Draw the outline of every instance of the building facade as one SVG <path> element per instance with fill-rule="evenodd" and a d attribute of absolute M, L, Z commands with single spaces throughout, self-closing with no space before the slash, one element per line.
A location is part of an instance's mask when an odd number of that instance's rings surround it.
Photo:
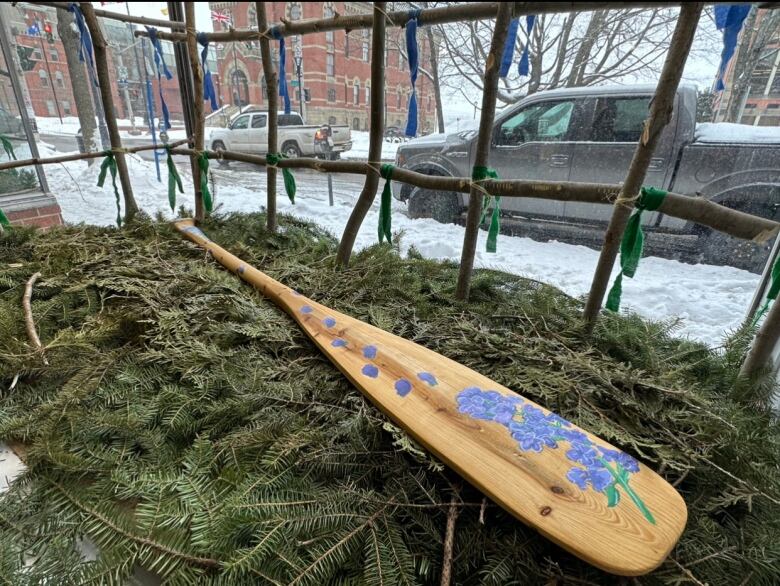
<path fill-rule="evenodd" d="M 286 76 L 293 109 L 302 113 L 309 124 L 346 124 L 357 130 L 368 130 L 370 121 L 371 53 L 371 30 L 331 31 L 287 38 Z M 240 104 L 267 105 L 267 100 L 259 43 L 229 43 L 218 45 L 216 58 L 218 70 L 217 91 L 223 104 Z M 385 57 L 385 125 L 405 127 L 409 97 L 411 92 L 409 67 L 406 57 L 404 29 L 394 28 L 387 30 Z M 269 23 L 291 20 L 322 18 L 339 14 L 370 13 L 372 4 L 365 2 L 268 2 Z M 429 62 L 430 48 L 425 34 L 420 30 L 418 37 L 420 71 L 416 85 L 418 105 L 418 132 L 422 134 L 433 131 L 435 121 L 435 100 L 432 83 L 423 72 Z M 255 2 L 209 2 L 212 14 L 222 16 L 214 21 L 215 30 L 225 30 L 231 25 L 219 21 L 226 18 L 236 29 L 257 27 Z M 295 60 L 296 55 L 300 56 L 302 64 L 299 81 Z M 273 42 L 273 58 L 278 67 L 278 44 Z"/>
<path fill-rule="evenodd" d="M 767 45 L 754 68 L 748 83 L 749 89 L 745 103 L 739 105 L 739 120 L 732 120 L 739 123 L 758 126 L 780 126 L 780 30 L 776 30 L 771 40 Z M 737 49 L 728 66 L 724 80 L 726 87 L 720 94 L 715 103 L 715 121 L 720 122 L 726 120 L 727 114 L 732 96 L 733 81 L 740 51 L 749 50 L 745 44 L 745 40 L 742 36 Z M 770 11 L 762 10 L 756 16 L 755 28 L 760 27 L 762 19 L 767 17 Z"/>

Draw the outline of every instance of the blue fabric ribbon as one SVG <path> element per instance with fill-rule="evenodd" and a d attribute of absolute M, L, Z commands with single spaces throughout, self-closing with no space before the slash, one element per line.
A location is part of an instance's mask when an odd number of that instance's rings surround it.
<path fill-rule="evenodd" d="M 411 137 L 417 136 L 418 112 L 416 93 L 416 81 L 418 73 L 418 48 L 416 36 L 418 21 L 421 10 L 417 9 L 409 12 L 409 17 L 406 27 L 406 42 L 407 52 L 410 70 L 411 92 L 408 108 L 408 116 L 405 135 Z"/>
<path fill-rule="evenodd" d="M 499 75 L 503 78 L 508 75 L 511 64 L 515 46 L 519 22 L 519 19 L 511 19 L 500 65 Z"/>
<path fill-rule="evenodd" d="M 727 66 L 735 51 L 737 40 L 745 19 L 750 11 L 751 5 L 739 5 L 717 4 L 714 9 L 715 15 L 716 28 L 723 31 L 723 48 L 721 56 L 721 61 L 718 72 L 716 84 L 716 90 L 721 91 L 725 89 L 724 77 L 726 73 Z"/>
<path fill-rule="evenodd" d="M 197 42 L 204 47 L 201 52 L 201 62 L 204 73 L 203 96 L 204 101 L 210 101 L 210 104 L 212 112 L 218 110 L 218 104 L 210 70 L 207 63 L 209 42 L 205 33 L 201 32 L 197 34 Z"/>
<path fill-rule="evenodd" d="M 284 37 L 277 28 L 274 26 L 268 29 L 272 36 L 279 41 L 279 96 L 283 98 L 284 104 L 284 114 L 290 114 L 291 110 L 291 106 L 286 79 L 286 54 L 285 41 Z"/>
<path fill-rule="evenodd" d="M 527 38 L 520 61 L 518 65 L 518 75 L 525 76 L 529 75 L 530 69 L 529 50 L 531 39 L 531 32 L 535 23 L 536 15 L 526 15 L 526 26 Z"/>
<path fill-rule="evenodd" d="M 79 58 L 80 62 L 86 62 L 88 67 L 88 71 L 94 85 L 97 87 L 98 85 L 97 77 L 94 66 L 93 51 L 93 45 L 90 33 L 84 19 L 81 9 L 77 3 L 71 2 L 68 7 L 68 11 L 74 14 L 75 21 L 78 29 L 80 38 L 79 53 Z"/>
<path fill-rule="evenodd" d="M 147 26 L 146 28 L 151 42 L 154 49 L 154 59 L 156 67 L 160 100 L 163 116 L 163 122 L 161 126 L 161 131 L 168 131 L 171 127 L 169 111 L 163 95 L 162 81 L 161 77 L 163 73 L 168 80 L 172 79 L 172 74 L 168 69 L 163 54 L 161 42 L 158 37 L 156 28 Z"/>

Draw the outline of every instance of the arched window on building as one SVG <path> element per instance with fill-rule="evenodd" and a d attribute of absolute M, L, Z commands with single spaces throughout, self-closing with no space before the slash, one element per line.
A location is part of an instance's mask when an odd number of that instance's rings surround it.
<path fill-rule="evenodd" d="M 57 87 L 62 88 L 64 88 L 64 77 L 62 73 L 63 72 L 57 71 L 55 73 L 55 78 Z"/>
<path fill-rule="evenodd" d="M 400 87 L 398 87 L 396 93 L 396 109 L 399 110 L 401 109 L 402 99 L 402 92 Z"/>
<path fill-rule="evenodd" d="M 359 80 L 355 79 L 353 85 L 353 104 L 355 105 L 359 105 L 360 103 L 360 84 Z"/>
<path fill-rule="evenodd" d="M 47 74 L 45 70 L 41 69 L 40 71 L 39 69 L 39 75 L 41 86 L 48 86 L 49 82 Z"/>
<path fill-rule="evenodd" d="M 369 60 L 370 31 L 367 29 L 363 29 L 362 34 L 362 58 L 364 62 L 368 62 Z"/>
<path fill-rule="evenodd" d="M 300 2 L 288 2 L 288 12 L 290 20 L 300 20 L 302 17 L 302 6 Z"/>
<path fill-rule="evenodd" d="M 234 70 L 231 75 L 231 92 L 233 105 L 241 106 L 249 104 L 249 93 L 248 80 L 246 74 L 240 70 Z"/>
<path fill-rule="evenodd" d="M 256 8 L 255 10 L 254 3 L 250 3 L 247 13 L 247 19 L 249 28 L 257 28 L 258 24 Z"/>
<path fill-rule="evenodd" d="M 332 2 L 325 2 L 323 6 L 323 18 L 332 18 L 335 14 L 334 8 Z M 330 30 L 325 32 L 326 43 L 329 43 L 331 46 L 334 42 L 334 31 Z"/>

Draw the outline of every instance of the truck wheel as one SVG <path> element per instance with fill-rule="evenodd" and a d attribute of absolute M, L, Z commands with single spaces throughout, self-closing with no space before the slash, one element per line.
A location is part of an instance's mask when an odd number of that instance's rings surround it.
<path fill-rule="evenodd" d="M 282 147 L 282 152 L 285 157 L 290 158 L 297 158 L 301 156 L 301 152 L 297 145 L 293 142 L 285 142 Z"/>
<path fill-rule="evenodd" d="M 223 142 L 221 141 L 215 141 L 212 146 L 212 149 L 218 153 L 227 150 Z M 224 159 L 220 158 L 221 159 L 217 159 L 218 165 L 221 167 L 228 167 L 230 162 Z"/>
<path fill-rule="evenodd" d="M 431 218 L 442 223 L 453 223 L 460 213 L 461 209 L 457 194 L 453 192 L 441 191 L 433 191 L 419 188 L 415 188 L 411 193 L 408 200 L 408 209 L 409 217 L 413 219 L 422 218 Z"/>

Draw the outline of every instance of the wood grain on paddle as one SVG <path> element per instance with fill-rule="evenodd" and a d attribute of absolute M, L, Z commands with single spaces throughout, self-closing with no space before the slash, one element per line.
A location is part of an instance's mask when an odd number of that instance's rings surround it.
<path fill-rule="evenodd" d="M 181 220 L 175 226 L 191 240 L 210 251 L 213 257 L 291 315 L 324 353 L 364 395 L 420 443 L 517 518 L 577 556 L 606 571 L 623 575 L 641 575 L 654 569 L 664 560 L 683 532 L 688 512 L 683 499 L 665 480 L 627 454 L 465 366 L 421 346 L 316 303 L 276 281 L 210 241 L 190 220 Z"/>

